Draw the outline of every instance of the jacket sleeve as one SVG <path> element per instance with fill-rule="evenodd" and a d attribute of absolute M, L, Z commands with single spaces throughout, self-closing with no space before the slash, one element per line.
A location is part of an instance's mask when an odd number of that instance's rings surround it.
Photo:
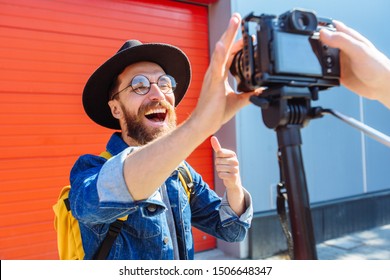
<path fill-rule="evenodd" d="M 86 223 L 110 223 L 121 217 L 128 215 L 142 207 L 151 203 L 155 204 L 158 207 L 156 213 L 162 212 L 165 208 L 159 192 L 157 192 L 145 201 L 134 201 L 127 188 L 123 174 L 123 162 L 127 155 L 134 150 L 129 148 L 108 160 L 98 156 L 90 155 L 81 156 L 77 161 L 72 169 L 70 174 L 71 190 L 69 196 L 70 203 L 73 215 L 79 220 Z"/>
<path fill-rule="evenodd" d="M 192 224 L 197 228 L 211 235 L 229 242 L 235 242 L 242 241 L 245 237 L 250 226 L 253 215 L 253 210 L 251 195 L 244 189 L 245 195 L 246 211 L 239 217 L 230 207 L 225 194 L 222 199 L 215 193 L 202 178 L 202 177 L 189 166 L 194 182 L 194 193 L 191 197 L 191 202 Z"/>

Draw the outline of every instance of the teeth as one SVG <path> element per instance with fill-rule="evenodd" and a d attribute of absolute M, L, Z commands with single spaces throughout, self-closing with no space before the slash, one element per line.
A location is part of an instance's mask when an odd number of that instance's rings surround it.
<path fill-rule="evenodd" d="M 166 109 L 162 108 L 158 108 L 156 109 L 151 109 L 146 112 L 145 115 L 156 114 L 162 113 L 166 113 Z"/>

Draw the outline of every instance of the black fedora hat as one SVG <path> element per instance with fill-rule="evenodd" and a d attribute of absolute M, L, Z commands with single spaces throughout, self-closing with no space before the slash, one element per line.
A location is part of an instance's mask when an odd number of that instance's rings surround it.
<path fill-rule="evenodd" d="M 82 100 L 85 112 L 94 122 L 105 127 L 113 129 L 120 129 L 119 121 L 112 116 L 108 103 L 110 87 L 118 75 L 128 66 L 134 63 L 144 61 L 153 62 L 161 66 L 165 73 L 174 77 L 177 83 L 175 91 L 175 106 L 177 106 L 184 96 L 190 83 L 191 77 L 191 69 L 189 61 L 186 55 L 179 49 L 171 45 L 159 43 L 150 43 L 144 44 L 137 40 L 129 40 L 120 48 L 118 52 L 99 67 L 91 76 L 88 80 L 84 88 Z"/>

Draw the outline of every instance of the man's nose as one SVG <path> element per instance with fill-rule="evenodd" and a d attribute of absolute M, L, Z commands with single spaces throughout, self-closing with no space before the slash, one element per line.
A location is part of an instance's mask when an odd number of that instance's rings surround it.
<path fill-rule="evenodd" d="M 165 99 L 165 95 L 159 88 L 156 83 L 151 83 L 151 87 L 148 94 L 150 99 L 153 100 L 163 100 Z"/>

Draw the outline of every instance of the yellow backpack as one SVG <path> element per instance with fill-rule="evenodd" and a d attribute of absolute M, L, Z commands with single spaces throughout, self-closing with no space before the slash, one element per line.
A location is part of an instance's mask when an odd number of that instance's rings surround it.
<path fill-rule="evenodd" d="M 72 215 L 68 198 L 70 189 L 70 185 L 69 185 L 62 188 L 58 199 L 53 208 L 55 214 L 54 221 L 54 227 L 57 233 L 57 242 L 59 257 L 62 260 L 83 260 L 85 255 L 83 247 L 81 235 L 78 220 Z M 106 259 L 113 244 L 116 238 L 120 232 L 123 224 L 127 220 L 127 216 L 118 219 L 110 225 L 109 232 L 103 242 L 97 253 L 95 254 L 94 259 Z M 183 162 L 177 169 L 179 178 L 186 192 L 189 200 L 193 189 L 193 184 L 191 175 L 186 165 Z M 108 159 L 112 156 L 107 150 L 99 155 L 107 159 Z"/>

